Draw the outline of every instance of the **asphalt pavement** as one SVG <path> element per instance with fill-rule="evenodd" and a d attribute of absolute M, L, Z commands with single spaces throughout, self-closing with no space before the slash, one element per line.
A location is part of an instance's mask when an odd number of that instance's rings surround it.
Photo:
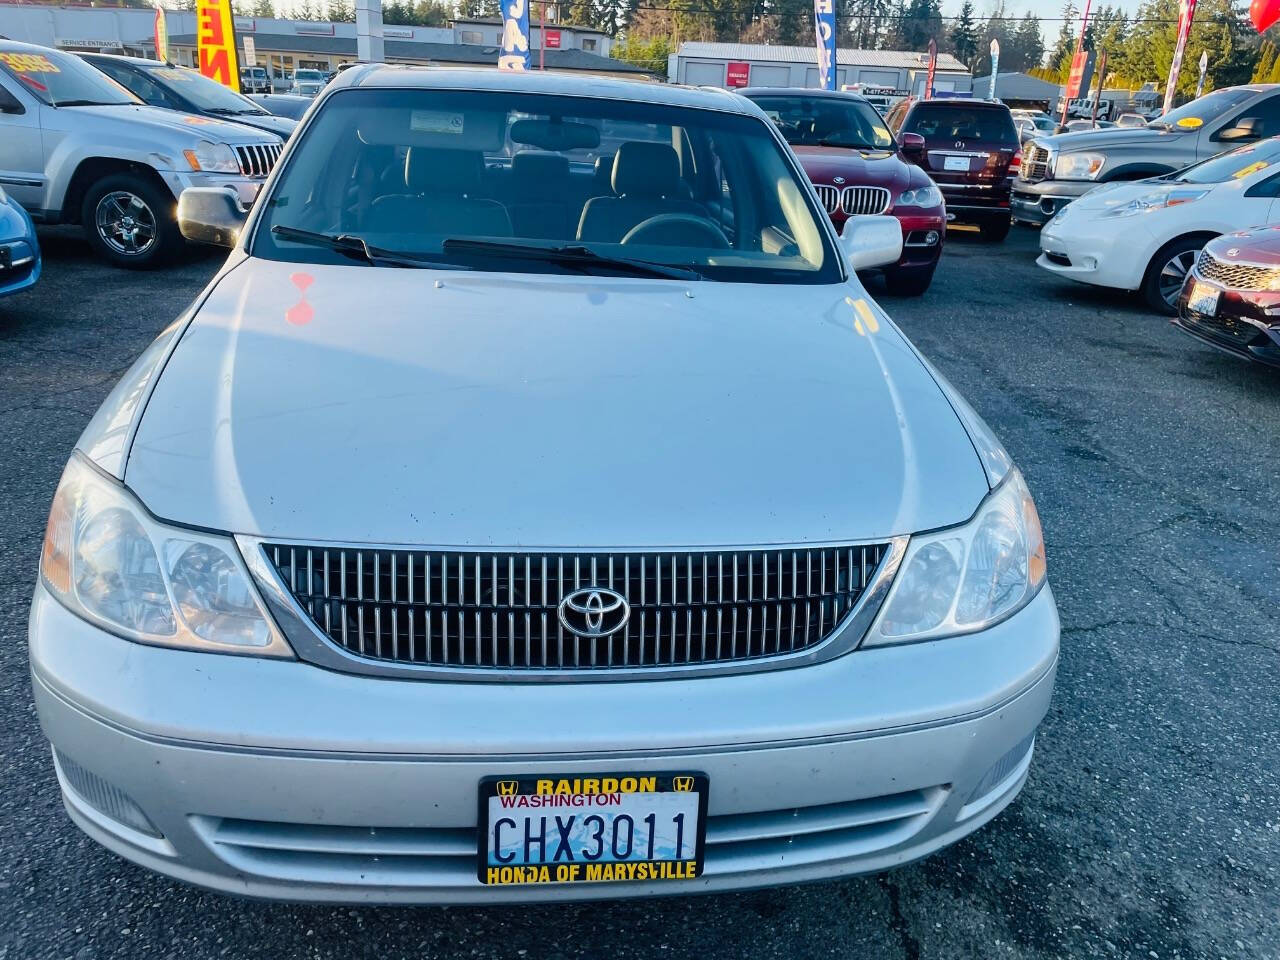
<path fill-rule="evenodd" d="M 1280 375 L 1203 348 L 1129 298 L 1060 282 L 1034 266 L 1035 235 L 1020 228 L 998 247 L 959 234 L 950 239 L 933 287 L 923 298 L 880 302 L 991 424 L 1027 475 L 1044 521 L 1053 583 L 1064 625 L 1057 689 L 1024 794 L 989 826 L 940 854 L 885 875 L 732 895 L 519 909 L 319 908 L 228 899 L 149 874 L 96 846 L 64 814 L 30 697 L 24 632 L 42 532 L 56 481 L 79 432 L 114 382 L 151 338 L 175 317 L 218 267 L 217 255 L 194 255 L 160 274 L 132 274 L 95 263 L 74 231 L 43 230 L 47 271 L 36 289 L 0 303 L 0 716 L 0 960 L 140 958 L 592 958 L 817 958 L 1280 957 Z"/>

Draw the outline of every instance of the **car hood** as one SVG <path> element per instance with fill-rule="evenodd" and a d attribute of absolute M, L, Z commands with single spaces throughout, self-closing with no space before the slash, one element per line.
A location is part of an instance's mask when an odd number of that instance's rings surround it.
<path fill-rule="evenodd" d="M 140 127 L 150 127 L 157 130 L 178 131 L 191 135 L 193 139 L 200 139 L 230 143 L 248 143 L 265 140 L 261 132 L 245 128 L 242 124 L 140 104 L 130 105 L 68 107 L 59 108 L 55 113 L 79 116 L 86 114 L 109 121 L 127 123 L 136 130 Z"/>
<path fill-rule="evenodd" d="M 160 518 L 237 533 L 327 541 L 505 547 L 773 544 L 871 539 L 958 523 L 970 517 L 989 487 L 972 443 L 940 388 L 898 331 L 868 308 L 857 285 L 764 285 L 305 265 L 250 259 L 223 275 L 175 349 L 148 403 L 127 462 L 125 481 Z"/>
<path fill-rule="evenodd" d="M 845 183 L 864 186 L 883 186 L 892 189 L 907 189 L 911 184 L 913 167 L 902 161 L 895 151 L 864 151 L 816 146 L 797 146 L 793 149 L 811 182 L 818 184 L 831 184 L 836 176 L 844 177 Z M 921 183 L 925 179 L 921 171 Z"/>
<path fill-rule="evenodd" d="M 1037 142 L 1061 153 L 1078 151 L 1147 145 L 1154 149 L 1166 148 L 1168 144 L 1195 135 L 1195 131 L 1166 130 L 1147 127 L 1141 128 L 1116 128 L 1090 130 L 1046 136 L 1037 135 L 1032 138 Z"/>
<path fill-rule="evenodd" d="M 257 114 L 237 115 L 227 118 L 236 124 L 251 127 L 277 135 L 282 139 L 287 141 L 292 135 L 299 121 L 269 114 Z"/>
<path fill-rule="evenodd" d="M 1229 262 L 1239 262 L 1272 266 L 1280 266 L 1280 226 L 1268 226 L 1226 234 L 1212 241 L 1205 247 L 1215 258 Z"/>

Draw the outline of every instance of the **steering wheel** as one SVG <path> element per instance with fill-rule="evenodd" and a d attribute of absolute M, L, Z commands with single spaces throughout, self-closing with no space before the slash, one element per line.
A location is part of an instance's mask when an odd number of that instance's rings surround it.
<path fill-rule="evenodd" d="M 678 246 L 706 246 L 723 250 L 731 247 L 728 238 L 716 224 L 700 216 L 683 213 L 667 213 L 653 216 L 639 223 L 625 234 L 621 240 L 621 244 L 644 243 Z M 680 235 L 691 231 L 695 234 L 701 233 L 710 243 L 693 242 L 688 244 Z M 673 235 L 679 238 L 674 242 L 669 238 Z M 646 242 L 646 234 L 651 235 Z"/>

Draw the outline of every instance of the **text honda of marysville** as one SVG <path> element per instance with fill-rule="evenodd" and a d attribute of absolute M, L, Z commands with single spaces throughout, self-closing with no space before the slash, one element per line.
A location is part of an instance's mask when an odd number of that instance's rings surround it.
<path fill-rule="evenodd" d="M 780 133 L 755 104 L 731 93 L 557 75 L 399 69 L 367 64 L 344 72 L 321 93 L 248 215 L 232 193 L 213 187 L 186 190 L 177 214 L 186 238 L 230 245 L 228 261 L 188 310 L 146 350 L 83 432 L 53 499 L 29 626 L 34 695 L 70 817 L 103 846 L 161 873 L 229 893 L 316 901 L 495 902 L 674 894 L 795 882 L 884 869 L 935 852 L 990 821 L 1023 787 L 1054 683 L 1060 633 L 1039 518 L 1025 481 L 991 431 L 866 294 L 854 271 L 898 262 L 904 234 L 893 217 L 850 216 L 838 236 Z"/>

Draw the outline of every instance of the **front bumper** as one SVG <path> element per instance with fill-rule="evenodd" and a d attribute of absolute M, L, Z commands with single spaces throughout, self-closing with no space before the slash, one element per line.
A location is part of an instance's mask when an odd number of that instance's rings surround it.
<path fill-rule="evenodd" d="M 1280 369 L 1280 291 L 1244 291 L 1225 289 L 1209 281 L 1210 286 L 1221 289 L 1217 310 L 1211 315 L 1191 309 L 1189 301 L 1192 288 L 1197 280 L 1202 280 L 1194 269 L 1189 274 L 1178 301 L 1178 314 L 1172 321 L 1176 327 L 1209 345 L 1237 356 Z"/>
<path fill-rule="evenodd" d="M 856 652 L 819 665 L 771 672 L 665 681 L 511 685 L 378 679 L 335 673 L 300 662 L 214 655 L 147 647 L 113 637 L 77 618 L 38 586 L 29 627 L 35 701 L 43 728 L 54 745 L 66 808 L 80 828 L 118 854 L 164 874 L 232 894 L 317 901 L 466 903 L 583 899 L 741 889 L 882 870 L 928 854 L 977 829 L 1016 797 L 1027 775 L 1035 732 L 1048 707 L 1057 664 L 1059 621 L 1048 587 L 1017 615 L 982 633 L 939 641 Z M 705 874 L 693 881 L 487 887 L 476 879 L 477 784 L 485 775 L 566 774 L 697 769 L 711 778 Z"/>
<path fill-rule="evenodd" d="M 1011 203 L 1013 218 L 1018 221 L 1036 224 L 1045 224 L 1067 205 L 1098 185 L 1091 181 L 1052 180 L 1029 181 L 1018 178 L 1014 181 Z"/>
<path fill-rule="evenodd" d="M 249 177 L 239 174 L 205 173 L 178 171 L 160 171 L 160 174 L 176 199 L 187 187 L 224 187 L 234 190 L 242 205 L 247 207 L 251 206 L 266 181 L 264 177 Z"/>
<path fill-rule="evenodd" d="M 33 231 L 30 236 L 6 241 L 0 241 L 0 297 L 14 294 L 31 287 L 38 281 L 41 272 L 42 260 L 36 238 Z"/>
<path fill-rule="evenodd" d="M 886 214 L 899 220 L 903 235 L 903 251 L 899 261 L 885 269 L 910 270 L 934 270 L 939 260 L 945 240 L 947 219 L 944 206 L 940 205 L 936 208 L 922 208 L 926 211 L 918 214 L 903 214 L 891 208 Z M 838 209 L 827 213 L 838 233 L 850 217 Z M 936 240 L 929 242 L 930 233 L 936 235 Z"/>
<path fill-rule="evenodd" d="M 1036 262 L 1040 267 L 1065 278 L 1099 286 L 1132 291 L 1140 287 L 1148 264 L 1159 243 L 1141 217 L 1114 220 L 1085 219 L 1077 222 L 1054 221 L 1045 225 L 1040 234 L 1039 241 L 1042 252 Z"/>

